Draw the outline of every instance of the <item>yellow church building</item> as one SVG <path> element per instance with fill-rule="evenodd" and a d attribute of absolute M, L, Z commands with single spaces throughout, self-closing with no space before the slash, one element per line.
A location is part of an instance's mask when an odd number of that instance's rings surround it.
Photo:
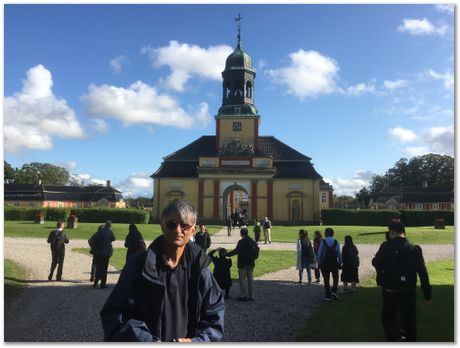
<path fill-rule="evenodd" d="M 223 82 L 222 105 L 215 117 L 216 131 L 215 135 L 201 137 L 188 145 L 165 157 L 159 169 L 151 176 L 154 180 L 154 191 L 152 215 L 157 222 L 162 211 L 169 202 L 176 199 L 186 199 L 197 209 L 199 221 L 218 223 L 224 223 L 232 213 L 246 212 L 249 221 L 266 217 L 276 223 L 291 224 L 319 224 L 322 208 L 332 206 L 332 187 L 324 182 L 311 163 L 311 158 L 295 150 L 273 136 L 259 135 L 260 117 L 254 103 L 254 81 L 256 76 L 250 56 L 242 50 L 240 31 L 238 31 L 237 46 L 234 52 L 227 57 L 224 71 L 222 72 Z"/>

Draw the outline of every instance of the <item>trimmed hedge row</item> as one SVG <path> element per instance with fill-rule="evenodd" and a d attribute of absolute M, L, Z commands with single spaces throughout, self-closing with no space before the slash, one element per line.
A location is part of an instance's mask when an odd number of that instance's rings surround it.
<path fill-rule="evenodd" d="M 427 211 L 405 210 L 370 210 L 364 209 L 360 210 L 340 209 L 323 209 L 321 212 L 322 223 L 325 225 L 343 225 L 376 226 L 388 226 L 391 219 L 398 218 L 407 226 L 429 226 L 434 224 L 434 219 L 443 218 L 446 225 L 454 225 L 454 211 Z"/>
<path fill-rule="evenodd" d="M 5 207 L 4 212 L 4 220 L 25 221 L 29 221 L 34 220 L 36 215 L 39 213 L 48 221 L 56 221 L 61 220 L 66 221 L 71 213 L 76 215 L 80 222 L 97 222 L 102 223 L 108 220 L 110 220 L 115 223 L 125 223 L 148 224 L 150 215 L 149 211 L 136 209 L 108 208 L 57 208 L 31 208 Z"/>

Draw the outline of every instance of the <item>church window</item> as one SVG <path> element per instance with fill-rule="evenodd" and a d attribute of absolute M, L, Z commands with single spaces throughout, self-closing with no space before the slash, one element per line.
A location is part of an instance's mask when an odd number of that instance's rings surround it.
<path fill-rule="evenodd" d="M 235 110 L 235 114 L 240 114 L 241 112 L 241 111 L 240 107 L 235 107 L 234 112 Z"/>
<path fill-rule="evenodd" d="M 252 98 L 252 85 L 250 81 L 247 81 L 246 86 L 246 97 L 248 98 Z"/>
<path fill-rule="evenodd" d="M 230 94 L 230 88 L 228 87 L 226 87 L 226 98 L 229 98 Z"/>
<path fill-rule="evenodd" d="M 327 194 L 326 192 L 322 192 L 321 197 L 322 204 L 325 205 L 327 202 Z"/>

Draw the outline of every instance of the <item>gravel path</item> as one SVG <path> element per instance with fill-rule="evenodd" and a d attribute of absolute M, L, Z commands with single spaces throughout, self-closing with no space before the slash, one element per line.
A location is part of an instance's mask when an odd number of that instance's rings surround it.
<path fill-rule="evenodd" d="M 5 315 L 4 338 L 6 342 L 99 342 L 103 336 L 99 313 L 120 273 L 110 266 L 108 278 L 109 289 L 94 289 L 89 282 L 90 257 L 72 251 L 72 248 L 88 247 L 85 240 L 71 240 L 67 248 L 62 282 L 48 282 L 47 278 L 51 259 L 49 247 L 44 239 L 5 237 L 4 242 L 4 257 L 13 260 L 28 270 L 29 274 L 27 279 L 22 280 L 26 285 L 24 289 L 9 305 L 5 305 Z M 230 342 L 287 342 L 295 340 L 295 333 L 302 327 L 314 308 L 322 305 L 323 288 L 318 283 L 311 286 L 297 284 L 297 272 L 292 268 L 268 274 L 258 278 L 255 283 L 256 301 L 243 303 L 235 300 L 239 292 L 238 284 L 234 283 L 231 292 L 232 299 L 226 301 L 225 333 L 224 340 Z M 454 245 L 422 245 L 426 261 L 438 259 L 454 258 Z M 370 261 L 379 245 L 358 245 L 361 260 L 360 273 L 361 279 L 374 274 Z M 239 238 L 237 230 L 233 230 L 233 237 L 227 237 L 226 229 L 212 236 L 212 248 L 222 246 L 232 250 Z M 295 245 L 286 243 L 274 243 L 266 245 L 261 243 L 261 250 L 295 250 Z M 120 242 L 113 246 L 119 247 Z"/>

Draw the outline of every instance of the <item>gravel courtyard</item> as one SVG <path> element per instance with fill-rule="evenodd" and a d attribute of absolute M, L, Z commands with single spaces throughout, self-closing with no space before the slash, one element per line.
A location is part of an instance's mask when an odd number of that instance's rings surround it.
<path fill-rule="evenodd" d="M 6 342 L 100 342 L 103 338 L 99 312 L 105 302 L 118 278 L 119 271 L 109 267 L 108 289 L 92 288 L 89 281 L 90 257 L 72 251 L 72 248 L 88 247 L 85 240 L 71 240 L 67 247 L 62 282 L 48 282 L 47 278 L 51 259 L 49 246 L 44 239 L 22 238 L 14 238 L 6 237 L 4 241 L 4 257 L 14 261 L 27 269 L 30 277 L 23 280 L 25 288 L 5 309 L 4 338 Z M 239 292 L 237 281 L 233 285 L 230 300 L 226 300 L 225 327 L 224 342 L 294 342 L 296 332 L 303 327 L 308 317 L 316 307 L 329 304 L 322 303 L 323 289 L 318 283 L 313 285 L 297 284 L 297 273 L 293 267 L 289 269 L 267 274 L 256 279 L 255 286 L 256 302 L 240 302 L 235 300 Z M 425 261 L 454 258 L 454 245 L 422 245 Z M 357 245 L 361 258 L 360 279 L 373 275 L 374 271 L 371 265 L 371 260 L 379 245 Z M 239 238 L 237 230 L 229 238 L 225 229 L 212 236 L 212 248 L 222 246 L 232 250 Z M 268 245 L 261 244 L 261 250 L 295 250 L 295 244 L 273 243 Z M 113 247 L 121 247 L 123 242 L 119 241 Z"/>

